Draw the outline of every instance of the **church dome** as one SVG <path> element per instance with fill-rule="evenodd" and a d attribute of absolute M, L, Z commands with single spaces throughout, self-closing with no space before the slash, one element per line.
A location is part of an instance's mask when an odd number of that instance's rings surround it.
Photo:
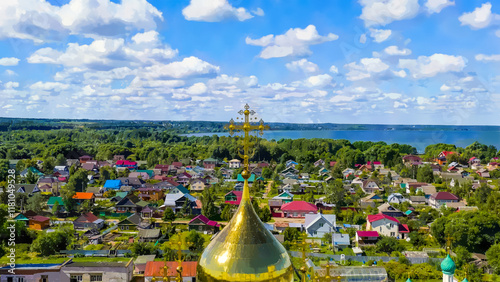
<path fill-rule="evenodd" d="M 227 281 L 260 281 L 289 282 L 293 281 L 293 267 L 287 251 L 282 245 L 265 227 L 254 210 L 250 201 L 248 183 L 249 182 L 245 181 L 243 194 L 240 205 L 233 217 L 226 227 L 216 235 L 201 255 L 198 265 L 197 272 L 197 280 L 202 282 Z"/>
<path fill-rule="evenodd" d="M 456 267 L 456 266 L 454 262 L 451 258 L 449 254 L 448 254 L 446 258 L 442 261 L 441 266 L 442 272 L 445 274 L 449 275 L 453 275 L 455 271 Z"/>

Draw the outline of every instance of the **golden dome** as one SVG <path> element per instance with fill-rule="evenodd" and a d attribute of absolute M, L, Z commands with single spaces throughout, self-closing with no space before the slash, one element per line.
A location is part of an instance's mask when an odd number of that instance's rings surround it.
<path fill-rule="evenodd" d="M 214 238 L 201 255 L 197 270 L 197 277 L 198 281 L 206 282 L 221 281 L 262 281 L 285 282 L 293 281 L 293 268 L 288 254 L 285 248 L 279 242 L 265 227 L 254 210 L 250 201 L 248 183 L 246 179 L 245 181 L 242 198 L 240 206 L 227 226 Z"/>

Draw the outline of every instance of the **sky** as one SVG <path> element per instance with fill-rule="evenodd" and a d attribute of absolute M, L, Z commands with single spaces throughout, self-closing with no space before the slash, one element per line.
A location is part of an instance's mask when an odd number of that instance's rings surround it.
<path fill-rule="evenodd" d="M 0 2 L 0 117 L 141 120 L 201 120 L 226 121 L 236 116 L 247 102 L 257 113 L 258 117 L 270 122 L 307 123 L 487 125 L 500 125 L 500 2 L 479 0 L 361 0 L 357 1 L 239 0 L 12 0 Z"/>

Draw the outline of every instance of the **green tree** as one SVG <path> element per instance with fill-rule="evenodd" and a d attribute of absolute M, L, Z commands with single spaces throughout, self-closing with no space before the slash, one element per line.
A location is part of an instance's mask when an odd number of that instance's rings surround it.
<path fill-rule="evenodd" d="M 428 165 L 424 165 L 426 166 L 422 166 L 417 169 L 417 181 L 422 182 L 429 183 L 433 183 L 434 181 L 434 176 L 432 168 Z"/>
<path fill-rule="evenodd" d="M 222 220 L 227 221 L 228 221 L 232 218 L 233 214 L 232 210 L 230 205 L 225 205 L 221 213 L 221 216 Z"/>
<path fill-rule="evenodd" d="M 203 250 L 205 241 L 204 237 L 194 230 L 191 230 L 186 237 L 186 241 L 189 242 L 190 246 L 189 249 L 196 252 L 200 252 Z"/>
<path fill-rule="evenodd" d="M 181 214 L 185 216 L 188 215 L 192 214 L 191 213 L 190 201 L 186 199 L 186 200 L 183 205 L 180 211 Z"/>
<path fill-rule="evenodd" d="M 60 205 L 58 201 L 56 201 L 53 206 L 52 209 L 52 213 L 53 215 L 57 215 L 59 211 L 60 207 Z"/>
<path fill-rule="evenodd" d="M 217 208 L 215 205 L 216 198 L 214 189 L 215 188 L 211 187 L 209 188 L 204 190 L 202 194 L 201 200 L 202 202 L 202 214 L 205 216 L 210 219 L 214 219 L 217 214 Z"/>
<path fill-rule="evenodd" d="M 7 181 L 9 166 L 9 161 L 5 159 L 0 159 L 0 182 Z"/>
<path fill-rule="evenodd" d="M 133 257 L 134 256 L 147 255 L 155 254 L 156 253 L 156 249 L 152 243 L 140 242 L 135 242 L 137 243 L 133 243 L 129 248 L 132 252 Z"/>
<path fill-rule="evenodd" d="M 63 154 L 58 154 L 56 158 L 55 162 L 57 166 L 62 166 L 66 165 L 67 161 Z"/>
<path fill-rule="evenodd" d="M 498 243 L 493 245 L 487 250 L 486 254 L 487 260 L 490 266 L 492 267 L 496 274 L 500 274 L 500 243 L 499 245 Z"/>
<path fill-rule="evenodd" d="M 291 242 L 298 240 L 301 234 L 300 233 L 296 228 L 292 228 L 288 227 L 283 231 L 284 239 L 284 241 Z"/>
<path fill-rule="evenodd" d="M 71 243 L 73 231 L 72 233 L 69 229 L 60 229 L 53 232 L 48 233 L 44 232 L 38 235 L 38 236 L 33 242 L 31 246 L 31 251 L 39 253 L 43 256 L 53 255 L 59 252 L 59 251 L 67 249 L 68 245 Z"/>
<path fill-rule="evenodd" d="M 381 236 L 383 237 L 379 239 L 376 244 L 376 250 L 379 252 L 384 252 L 388 254 L 389 256 L 392 252 L 396 251 L 400 252 L 404 250 L 404 248 L 399 242 L 396 238 L 385 236 Z"/>
<path fill-rule="evenodd" d="M 325 193 L 326 195 L 325 199 L 327 203 L 335 204 L 336 211 L 339 212 L 341 206 L 345 205 L 345 192 L 342 181 L 341 179 L 336 179 L 332 182 L 328 183 L 325 189 Z"/>
<path fill-rule="evenodd" d="M 30 170 L 29 169 L 26 175 L 26 183 L 29 184 L 33 184 L 37 183 L 39 176 L 34 173 Z"/>
<path fill-rule="evenodd" d="M 45 201 L 41 193 L 33 193 L 35 194 L 28 199 L 27 210 L 31 210 L 37 213 L 38 214 L 42 212 L 45 206 Z"/>
<path fill-rule="evenodd" d="M 163 216 L 163 220 L 165 221 L 169 221 L 170 222 L 175 221 L 176 216 L 173 210 L 169 207 L 167 207 L 164 212 Z"/>
<path fill-rule="evenodd" d="M 47 174 L 48 174 L 52 173 L 56 164 L 56 160 L 54 157 L 50 156 L 50 157 L 45 158 L 42 164 L 42 170 Z"/>
<path fill-rule="evenodd" d="M 462 269 L 464 266 L 468 264 L 468 263 L 471 259 L 471 254 L 467 249 L 466 247 L 462 246 L 458 246 L 453 250 L 456 255 L 455 261 L 457 268 L 458 269 Z"/>
<path fill-rule="evenodd" d="M 272 215 L 269 207 L 268 206 L 264 206 L 261 210 L 259 214 L 259 216 L 262 222 L 267 222 L 271 220 L 272 219 Z"/>

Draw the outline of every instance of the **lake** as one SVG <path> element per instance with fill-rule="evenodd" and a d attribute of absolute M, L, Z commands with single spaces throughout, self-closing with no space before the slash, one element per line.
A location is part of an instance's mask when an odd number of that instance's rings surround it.
<path fill-rule="evenodd" d="M 494 145 L 497 149 L 500 148 L 500 130 L 496 127 L 483 127 L 466 130 L 370 130 L 274 130 L 265 131 L 262 137 L 269 140 L 273 139 L 277 140 L 282 139 L 295 139 L 304 138 L 308 139 L 315 138 L 338 139 L 346 139 L 351 142 L 360 141 L 383 141 L 389 144 L 395 143 L 412 145 L 421 153 L 425 152 L 425 147 L 432 144 L 440 143 L 453 144 L 460 147 L 465 147 L 476 141 L 488 145 Z M 215 134 L 219 136 L 229 136 L 228 132 L 222 133 L 201 133 L 185 134 L 185 136 L 211 136 Z"/>

